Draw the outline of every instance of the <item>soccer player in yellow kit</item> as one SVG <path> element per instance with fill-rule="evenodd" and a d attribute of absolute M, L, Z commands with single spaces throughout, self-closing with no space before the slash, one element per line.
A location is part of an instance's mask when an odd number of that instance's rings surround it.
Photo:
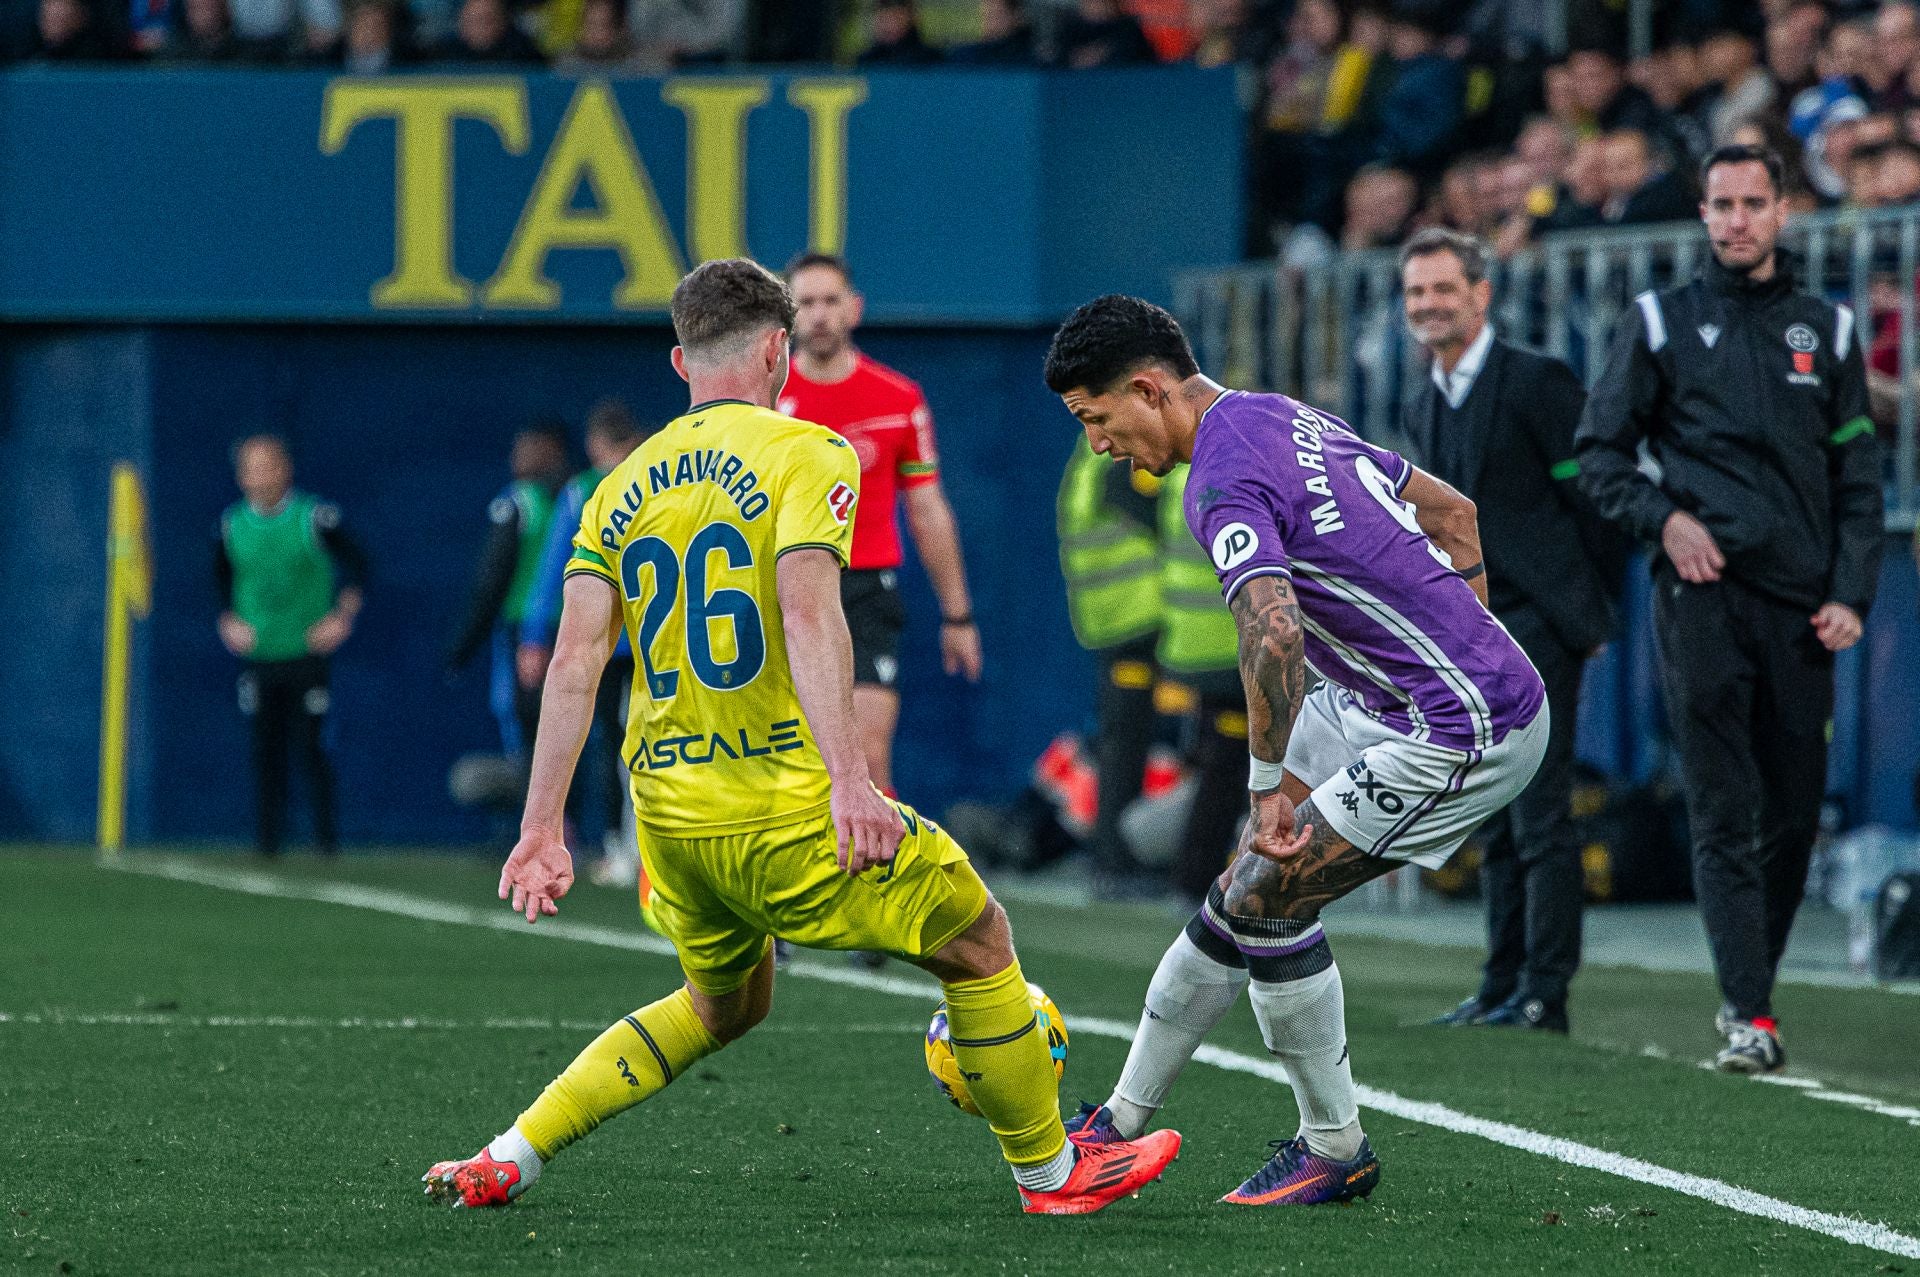
<path fill-rule="evenodd" d="M 499 891 L 530 922 L 556 912 L 574 877 L 562 836 L 563 803 L 590 721 L 596 687 L 623 622 L 636 658 L 626 749 L 659 923 L 674 944 L 687 982 L 680 989 L 619 1019 L 575 1059 L 504 1133 L 471 1158 L 435 1164 L 424 1177 L 430 1197 L 459 1206 L 501 1206 L 520 1195 L 562 1148 L 655 1093 L 760 1022 L 771 1008 L 774 936 L 817 948 L 884 951 L 920 966 L 942 981 L 956 1058 L 1011 1167 L 1027 1213 L 1088 1214 L 1156 1179 L 1179 1150 L 1180 1135 L 1160 1130 L 1131 1143 L 1078 1147 L 1064 1133 L 1050 1053 L 1036 1022 L 1005 914 L 947 833 L 873 787 L 853 714 L 851 644 L 839 597 L 860 473 L 854 451 L 831 430 L 771 410 L 786 377 L 795 306 L 785 284 L 755 263 L 737 258 L 701 265 L 673 293 L 674 368 L 689 384 L 693 406 L 612 470 L 586 506 L 565 585 L 562 620 L 547 678 L 521 838 L 504 866 Z"/>

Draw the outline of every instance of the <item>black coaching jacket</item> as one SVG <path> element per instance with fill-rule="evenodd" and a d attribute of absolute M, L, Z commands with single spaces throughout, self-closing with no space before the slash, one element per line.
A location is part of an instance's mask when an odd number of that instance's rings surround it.
<path fill-rule="evenodd" d="M 1884 538 L 1880 456 L 1869 417 L 1860 336 L 1852 310 L 1797 291 L 1792 259 L 1781 252 L 1773 279 L 1758 285 L 1711 262 L 1701 276 L 1680 287 L 1640 295 L 1616 337 L 1604 374 L 1590 393 L 1575 440 L 1583 485 L 1601 512 L 1657 548 L 1665 522 L 1674 509 L 1686 510 L 1707 526 L 1728 562 L 1727 574 L 1770 597 L 1812 611 L 1829 600 L 1845 604 L 1864 616 L 1876 592 Z M 1638 469 L 1636 449 L 1644 441 L 1660 472 L 1657 481 Z"/>
<path fill-rule="evenodd" d="M 1417 452 L 1420 465 L 1475 501 L 1492 607 L 1497 615 L 1518 605 L 1535 608 L 1562 646 L 1581 656 L 1608 640 L 1614 627 L 1627 546 L 1625 538 L 1597 512 L 1575 483 L 1574 434 L 1587 394 L 1567 364 L 1495 338 L 1474 384 L 1458 409 L 1449 409 L 1429 376 L 1404 410 L 1403 429 Z M 1457 446 L 1448 447 L 1442 435 L 1459 431 Z"/>

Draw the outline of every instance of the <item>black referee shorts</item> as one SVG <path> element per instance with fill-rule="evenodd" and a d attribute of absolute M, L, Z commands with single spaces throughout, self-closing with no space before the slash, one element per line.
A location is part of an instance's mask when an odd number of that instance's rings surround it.
<path fill-rule="evenodd" d="M 846 570 L 841 577 L 842 602 L 852 639 L 854 683 L 893 688 L 897 685 L 899 642 L 905 622 L 905 608 L 898 591 L 897 572 L 893 569 Z"/>

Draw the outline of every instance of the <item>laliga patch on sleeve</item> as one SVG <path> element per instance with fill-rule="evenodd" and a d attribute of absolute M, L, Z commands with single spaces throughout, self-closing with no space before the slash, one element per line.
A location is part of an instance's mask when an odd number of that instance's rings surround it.
<path fill-rule="evenodd" d="M 839 482 L 831 489 L 826 498 L 830 510 L 837 523 L 844 525 L 848 522 L 857 499 L 857 491 L 843 482 Z"/>
<path fill-rule="evenodd" d="M 1217 569 L 1224 572 L 1236 567 L 1252 556 L 1259 546 L 1258 536 L 1247 523 L 1236 521 L 1223 526 L 1216 534 L 1212 542 L 1212 559 Z"/>

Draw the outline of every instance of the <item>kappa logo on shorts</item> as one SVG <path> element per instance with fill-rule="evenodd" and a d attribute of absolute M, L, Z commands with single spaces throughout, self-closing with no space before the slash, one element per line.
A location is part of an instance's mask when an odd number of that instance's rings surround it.
<path fill-rule="evenodd" d="M 857 499 L 857 491 L 843 482 L 835 484 L 827 495 L 826 500 L 830 510 L 837 523 L 844 525 L 848 522 Z"/>
<path fill-rule="evenodd" d="M 1211 551 L 1214 564 L 1219 571 L 1227 571 L 1246 561 L 1259 547 L 1259 537 L 1247 523 L 1236 521 L 1223 526 L 1213 538 Z"/>

